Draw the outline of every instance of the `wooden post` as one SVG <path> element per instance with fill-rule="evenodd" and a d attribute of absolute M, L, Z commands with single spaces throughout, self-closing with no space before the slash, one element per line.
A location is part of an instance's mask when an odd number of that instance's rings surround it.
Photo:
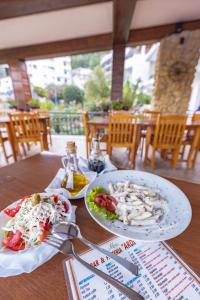
<path fill-rule="evenodd" d="M 113 56 L 112 75 L 112 90 L 111 99 L 114 100 L 122 99 L 123 93 L 123 85 L 124 71 L 125 51 L 125 45 L 114 45 L 113 48 Z"/>
<path fill-rule="evenodd" d="M 9 66 L 9 70 L 10 76 L 12 80 L 13 88 L 16 101 L 17 99 L 18 105 L 18 109 L 23 110 L 24 110 L 25 107 L 27 102 L 31 99 L 31 92 L 28 74 L 27 75 L 27 70 L 26 65 L 24 60 L 11 60 L 8 62 Z"/>

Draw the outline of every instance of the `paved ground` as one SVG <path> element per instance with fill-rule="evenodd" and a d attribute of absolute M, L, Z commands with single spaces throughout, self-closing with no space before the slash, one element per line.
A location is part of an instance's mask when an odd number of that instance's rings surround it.
<path fill-rule="evenodd" d="M 169 177 L 173 177 L 177 179 L 180 179 L 200 184 L 200 153 L 199 153 L 196 165 L 193 170 L 188 170 L 185 163 L 178 163 L 176 170 L 172 170 L 169 161 L 163 161 L 158 154 L 156 161 L 156 165 L 155 169 L 153 173 L 163 176 Z M 86 157 L 85 136 L 53 136 L 53 146 L 50 147 L 50 151 L 59 155 L 65 154 L 65 146 L 67 141 L 73 140 L 76 142 L 77 148 L 78 156 Z M 128 164 L 127 154 L 127 150 L 122 148 L 123 149 L 114 149 L 113 154 L 113 162 L 121 168 L 128 169 L 130 168 Z M 140 149 L 139 149 L 136 161 L 136 169 L 143 170 L 148 172 L 152 172 L 148 164 L 144 170 L 143 166 L 142 161 L 140 153 Z M 29 155 L 33 155 L 39 152 L 39 146 L 33 146 Z M 0 152 L 0 165 L 2 166 L 6 164 L 3 158 L 2 152 Z M 9 145 L 7 146 L 7 151 L 10 152 Z M 10 160 L 11 164 L 13 161 L 11 158 Z"/>

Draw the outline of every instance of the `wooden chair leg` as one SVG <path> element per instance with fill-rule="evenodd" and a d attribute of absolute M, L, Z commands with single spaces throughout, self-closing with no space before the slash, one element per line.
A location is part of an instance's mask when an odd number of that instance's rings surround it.
<path fill-rule="evenodd" d="M 8 164 L 8 159 L 5 147 L 4 142 L 2 142 L 2 148 L 4 156 L 5 159 Z"/>
<path fill-rule="evenodd" d="M 146 145 L 145 148 L 145 153 L 143 162 L 143 166 L 146 167 L 148 157 L 149 145 Z"/>
<path fill-rule="evenodd" d="M 181 159 L 182 161 L 184 159 L 185 149 L 185 145 L 182 145 Z"/>
<path fill-rule="evenodd" d="M 153 148 L 151 160 L 151 169 L 153 170 L 155 166 L 155 152 L 156 152 L 154 148 Z"/>
<path fill-rule="evenodd" d="M 132 168 L 134 169 L 135 168 L 135 164 L 136 154 L 135 147 L 133 147 L 130 152 L 131 152 L 130 158 L 131 160 Z"/>
<path fill-rule="evenodd" d="M 108 153 L 110 159 L 112 155 L 112 146 L 110 145 L 108 145 Z"/>
<path fill-rule="evenodd" d="M 179 153 L 179 149 L 177 150 L 175 150 L 172 157 L 172 168 L 175 169 L 177 164 Z"/>

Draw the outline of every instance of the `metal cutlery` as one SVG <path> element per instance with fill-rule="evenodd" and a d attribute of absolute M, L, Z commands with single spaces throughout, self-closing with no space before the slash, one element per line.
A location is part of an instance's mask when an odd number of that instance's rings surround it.
<path fill-rule="evenodd" d="M 67 234 L 67 236 L 71 239 L 75 239 L 75 238 L 79 239 L 84 243 L 90 247 L 101 252 L 105 255 L 111 258 L 135 275 L 138 275 L 138 266 L 119 256 L 114 254 L 111 252 L 89 241 L 81 235 L 80 228 L 75 223 L 71 222 L 62 222 L 54 226 L 52 232 L 56 234 Z"/>
<path fill-rule="evenodd" d="M 80 263 L 92 272 L 99 276 L 117 289 L 131 300 L 140 300 L 144 299 L 141 295 L 136 292 L 119 281 L 111 277 L 105 273 L 94 267 L 82 259 L 75 253 L 73 245 L 71 241 L 69 240 L 64 240 L 60 238 L 51 235 L 50 234 L 45 241 L 47 244 L 57 249 L 62 253 L 69 256 L 70 257 L 74 258 Z"/>

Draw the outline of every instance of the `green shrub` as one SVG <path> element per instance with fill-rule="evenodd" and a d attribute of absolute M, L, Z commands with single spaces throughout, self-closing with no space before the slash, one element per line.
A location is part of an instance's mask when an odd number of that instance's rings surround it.
<path fill-rule="evenodd" d="M 39 86 L 34 86 L 33 90 L 39 97 L 44 98 L 48 98 L 48 91 L 45 89 Z"/>
<path fill-rule="evenodd" d="M 63 96 L 64 96 L 65 103 L 68 104 L 71 102 L 75 101 L 75 103 L 81 103 L 82 105 L 84 97 L 84 92 L 77 86 L 73 85 L 69 85 L 64 88 Z"/>
<path fill-rule="evenodd" d="M 40 108 L 40 100 L 38 99 L 32 99 L 27 103 L 32 107 L 36 107 Z"/>

